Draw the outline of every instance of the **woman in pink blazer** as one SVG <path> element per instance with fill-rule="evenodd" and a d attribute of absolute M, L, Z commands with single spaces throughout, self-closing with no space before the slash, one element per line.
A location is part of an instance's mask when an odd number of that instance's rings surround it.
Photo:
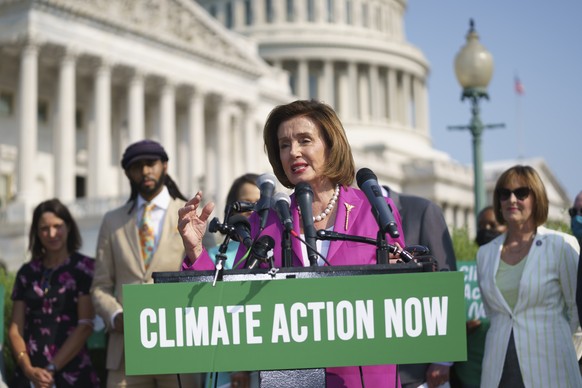
<path fill-rule="evenodd" d="M 375 239 L 379 228 L 372 212 L 371 205 L 362 191 L 351 187 L 355 174 L 355 166 L 349 144 L 341 122 L 331 107 L 316 101 L 297 101 L 277 107 L 270 113 L 264 128 L 264 139 L 270 163 L 278 180 L 287 188 L 293 188 L 301 182 L 309 183 L 313 191 L 313 203 L 312 207 L 315 229 L 326 229 L 346 234 L 368 237 Z M 187 255 L 182 269 L 207 270 L 215 268 L 212 261 L 201 244 L 208 218 L 214 207 L 214 203 L 208 203 L 198 212 L 202 197 L 201 191 L 179 211 L 179 230 L 183 239 Z M 327 387 L 362 387 L 362 380 L 366 387 L 392 387 L 399 386 L 395 365 L 362 366 L 362 375 L 359 367 L 326 368 Z M 367 244 L 344 241 L 318 242 L 317 249 L 332 266 L 376 264 L 376 246 Z M 249 219 L 253 240 L 264 234 L 271 236 L 275 242 L 273 253 L 275 266 L 280 267 L 282 263 L 281 245 L 283 226 L 275 212 L 271 211 L 267 219 L 264 229 L 260 230 L 259 216 L 255 213 Z M 293 266 L 308 266 L 309 262 L 304 248 L 298 239 L 292 239 L 292 254 Z M 294 232 L 299 235 L 303 234 L 301 217 L 295 195 L 292 195 L 290 205 Z M 386 236 L 388 243 L 405 246 L 401 226 L 400 217 L 391 199 L 385 198 L 386 202 L 391 206 L 401 238 L 395 239 Z M 236 262 L 245 255 L 246 250 L 243 245 L 238 251 Z"/>

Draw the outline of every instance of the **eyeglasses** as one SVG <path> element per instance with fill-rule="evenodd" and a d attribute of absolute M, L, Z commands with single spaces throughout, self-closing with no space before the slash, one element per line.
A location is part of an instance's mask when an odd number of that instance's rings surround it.
<path fill-rule="evenodd" d="M 517 199 L 521 201 L 525 200 L 529 196 L 530 192 L 531 191 L 529 187 L 519 187 L 519 188 L 512 190 L 510 190 L 506 188 L 499 188 L 497 192 L 501 201 L 505 201 L 509 199 L 510 198 L 511 194 L 514 194 Z"/>
<path fill-rule="evenodd" d="M 582 208 L 575 208 L 573 207 L 568 210 L 571 217 L 575 217 L 577 215 L 581 215 L 582 217 Z"/>

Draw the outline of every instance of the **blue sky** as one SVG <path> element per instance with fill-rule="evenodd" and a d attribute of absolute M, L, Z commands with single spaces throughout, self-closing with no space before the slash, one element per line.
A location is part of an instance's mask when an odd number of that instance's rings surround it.
<path fill-rule="evenodd" d="M 464 164 L 472 164 L 471 136 L 469 131 L 447 130 L 448 125 L 468 125 L 470 118 L 470 105 L 468 101 L 460 102 L 461 89 L 454 74 L 454 58 L 464 44 L 470 18 L 474 19 L 481 42 L 493 55 L 495 69 L 489 88 L 490 101 L 481 101 L 481 117 L 484 124 L 505 123 L 506 129 L 487 129 L 483 136 L 483 161 L 516 159 L 521 155 L 526 158 L 543 157 L 571 199 L 582 189 L 582 24 L 579 19 L 582 14 L 582 0 L 543 1 L 539 0 L 409 0 L 405 18 L 405 30 L 410 43 L 422 50 L 430 64 L 430 74 L 428 79 L 431 134 L 435 148 L 447 152 L 454 159 Z M 517 73 L 525 89 L 525 94 L 519 97 L 515 93 L 514 78 Z"/>

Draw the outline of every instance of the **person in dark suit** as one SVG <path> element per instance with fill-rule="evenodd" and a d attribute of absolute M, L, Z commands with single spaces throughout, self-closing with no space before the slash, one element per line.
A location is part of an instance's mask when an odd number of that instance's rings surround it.
<path fill-rule="evenodd" d="M 406 240 L 408 245 L 422 245 L 429 248 L 432 256 L 438 261 L 438 270 L 444 270 L 457 271 L 456 259 L 451 237 L 441 209 L 437 204 L 423 197 L 402 194 L 390 189 L 388 186 L 383 186 L 386 191 L 386 195 L 392 199 L 396 206 L 402 218 L 402 226 Z"/>
<path fill-rule="evenodd" d="M 121 164 L 131 186 L 131 194 L 126 204 L 107 213 L 102 222 L 98 238 L 94 279 L 91 290 L 93 300 L 97 313 L 103 318 L 108 330 L 107 358 L 106 365 L 108 370 L 107 387 L 137 386 L 142 387 L 178 387 L 178 378 L 174 375 L 129 376 L 125 375 L 123 308 L 122 288 L 124 284 L 136 284 L 153 283 L 152 272 L 175 271 L 179 270 L 184 254 L 184 249 L 178 229 L 178 210 L 185 202 L 185 198 L 167 172 L 168 156 L 160 143 L 149 140 L 143 140 L 129 145 L 122 156 Z M 139 230 L 144 228 L 146 208 L 151 222 L 151 245 L 145 244 Z M 198 387 L 202 385 L 200 375 L 180 375 L 184 387 Z"/>
<path fill-rule="evenodd" d="M 402 219 L 402 228 L 407 245 L 420 245 L 428 247 L 431 254 L 438 263 L 438 269 L 456 271 L 456 260 L 451 237 L 442 212 L 439 206 L 426 198 L 410 195 L 401 194 L 392 190 L 388 186 L 383 186 L 388 196 L 393 200 Z M 403 388 L 415 388 L 426 382 L 432 387 L 440 385 L 449 380 L 450 362 L 428 364 L 405 364 L 398 366 Z"/>

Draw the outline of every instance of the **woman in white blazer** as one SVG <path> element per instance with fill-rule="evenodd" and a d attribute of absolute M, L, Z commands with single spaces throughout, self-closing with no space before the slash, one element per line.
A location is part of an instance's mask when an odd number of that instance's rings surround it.
<path fill-rule="evenodd" d="M 582 387 L 582 380 L 571 336 L 579 324 L 575 299 L 579 246 L 577 240 L 572 236 L 540 226 L 548 219 L 548 200 L 544 185 L 536 171 L 529 166 L 516 165 L 504 172 L 497 181 L 494 193 L 493 204 L 497 220 L 508 227 L 506 232 L 479 249 L 477 256 L 478 277 L 486 313 L 491 323 L 486 340 L 481 383 L 481 387 Z"/>

